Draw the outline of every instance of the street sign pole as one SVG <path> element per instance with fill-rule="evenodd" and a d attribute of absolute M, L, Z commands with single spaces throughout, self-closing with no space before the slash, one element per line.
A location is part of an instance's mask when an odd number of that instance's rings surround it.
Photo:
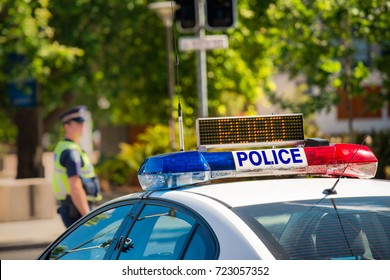
<path fill-rule="evenodd" d="M 198 113 L 198 118 L 208 117 L 208 103 L 207 80 L 207 74 L 206 53 L 206 49 L 199 49 L 197 52 L 197 87 L 199 104 Z M 205 16 L 204 12 L 205 4 L 205 0 L 196 0 L 198 23 L 197 36 L 201 41 L 205 36 Z"/>
<path fill-rule="evenodd" d="M 205 32 L 206 28 L 206 23 L 205 8 L 206 0 L 195 0 L 195 10 L 197 26 L 196 29 L 196 36 L 192 37 L 184 37 L 179 39 L 179 48 L 183 51 L 196 51 L 197 61 L 197 93 L 199 102 L 198 111 L 198 117 L 201 118 L 208 117 L 208 103 L 207 80 L 206 50 L 219 49 L 224 49 L 228 48 L 228 37 L 225 35 L 210 35 L 206 36 Z"/>

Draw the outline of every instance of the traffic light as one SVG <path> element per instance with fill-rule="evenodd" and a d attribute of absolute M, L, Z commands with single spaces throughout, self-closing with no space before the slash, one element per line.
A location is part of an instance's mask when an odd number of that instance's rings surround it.
<path fill-rule="evenodd" d="M 206 0 L 206 19 L 207 27 L 211 29 L 225 29 L 234 25 L 236 16 L 235 14 L 236 4 L 236 0 Z"/>
<path fill-rule="evenodd" d="M 197 25 L 196 14 L 195 0 L 175 0 L 175 1 L 178 6 L 178 8 L 175 13 L 175 20 L 178 24 L 179 28 L 183 31 L 190 31 L 194 30 Z"/>

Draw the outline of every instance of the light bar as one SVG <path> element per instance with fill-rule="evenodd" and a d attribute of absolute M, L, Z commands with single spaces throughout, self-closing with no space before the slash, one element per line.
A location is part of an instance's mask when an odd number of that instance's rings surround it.
<path fill-rule="evenodd" d="M 238 177 L 290 175 L 312 175 L 333 177 L 340 176 L 358 178 L 371 178 L 375 176 L 378 160 L 368 147 L 354 144 L 335 144 L 330 146 L 282 148 L 278 149 L 249 150 L 226 152 L 181 152 L 148 158 L 139 170 L 138 175 L 141 186 L 146 190 L 166 189 L 205 182 L 214 179 Z"/>
<path fill-rule="evenodd" d="M 198 149 L 202 147 L 211 148 L 253 146 L 269 146 L 292 145 L 302 144 L 304 140 L 303 119 L 303 114 L 285 114 L 283 115 L 253 116 L 242 117 L 204 118 L 197 119 L 196 124 L 197 141 Z"/>

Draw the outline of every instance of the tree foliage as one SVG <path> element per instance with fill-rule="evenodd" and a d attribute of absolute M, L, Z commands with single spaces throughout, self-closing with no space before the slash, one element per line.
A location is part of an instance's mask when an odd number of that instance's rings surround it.
<path fill-rule="evenodd" d="M 7 0 L 0 3 L 0 86 L 1 93 L 0 100 L 2 125 L 0 129 L 1 136 L 0 140 L 5 140 L 10 141 L 15 138 L 17 133 L 12 122 L 14 122 L 18 109 L 11 106 L 8 94 L 8 88 L 9 84 L 13 83 L 21 85 L 27 80 L 32 79 L 44 86 L 50 83 L 51 76 L 57 71 L 66 71 L 71 69 L 77 58 L 83 55 L 84 51 L 76 47 L 69 47 L 62 44 L 58 41 L 54 39 L 54 30 L 49 24 L 52 14 L 48 8 L 49 1 L 43 0 L 36 1 L 18 0 Z M 51 99 L 58 101 L 56 97 Z"/>
<path fill-rule="evenodd" d="M 43 132 L 52 132 L 61 111 L 74 104 L 86 104 L 94 114 L 93 117 L 96 124 L 135 124 L 166 123 L 169 117 L 169 101 L 166 86 L 167 75 L 164 27 L 161 21 L 148 7 L 148 0 L 93 0 L 52 1 L 8 0 L 0 3 L 1 31 L 0 65 L 1 69 L 0 85 L 2 93 L 7 93 L 7 87 L 10 81 L 32 79 L 38 82 L 37 107 L 31 108 L 12 107 L 7 94 L 1 94 L 2 116 L 7 121 L 3 121 L 1 129 L 3 140 L 12 141 L 11 137 L 18 137 L 16 142 L 21 169 L 28 173 L 20 176 L 39 176 L 40 171 L 29 172 L 41 168 L 33 164 L 39 161 L 41 150 L 40 142 Z M 233 108 L 236 104 L 228 105 L 221 103 L 220 96 L 224 95 L 233 98 L 240 95 L 242 107 L 241 111 L 248 108 L 258 95 L 260 86 L 259 75 L 262 71 L 251 71 L 251 64 L 255 65 L 257 60 L 238 53 L 244 39 L 252 40 L 249 30 L 242 25 L 246 29 L 244 38 L 239 31 L 231 31 L 232 48 L 226 51 L 216 51 L 208 55 L 209 99 L 211 115 L 223 114 L 227 111 L 226 107 Z M 185 120 L 190 125 L 196 114 L 198 103 L 196 91 L 195 53 L 177 53 L 180 57 L 179 76 L 180 96 L 186 116 Z M 9 61 L 13 54 L 23 58 L 23 61 Z"/>
<path fill-rule="evenodd" d="M 301 76 L 305 77 L 307 97 L 300 103 L 283 103 L 287 107 L 297 108 L 303 112 L 309 113 L 318 111 L 322 109 L 329 109 L 340 101 L 342 93 L 346 95 L 349 117 L 350 137 L 353 131 L 350 99 L 362 95 L 364 91 L 363 85 L 376 72 L 383 72 L 383 55 L 370 51 L 371 57 L 366 58 L 359 53 L 359 47 L 376 48 L 382 48 L 382 54 L 390 38 L 389 28 L 390 21 L 389 17 L 390 1 L 384 0 L 371 1 L 359 0 L 315 0 L 311 1 L 301 0 L 280 0 L 270 5 L 266 12 L 272 27 L 267 30 L 268 35 L 279 49 L 274 58 L 279 69 L 287 72 L 294 78 Z M 384 71 L 383 95 L 388 94 L 387 84 L 389 79 L 388 70 Z M 274 101 L 284 101 L 274 96 Z M 384 105 L 380 102 L 379 107 Z"/>
<path fill-rule="evenodd" d="M 0 130 L 4 132 L 0 133 L 7 140 L 17 138 L 16 142 L 18 155 L 17 178 L 36 177 L 43 177 L 41 137 L 43 132 L 42 111 L 46 108 L 42 102 L 41 88 L 48 84 L 52 74 L 59 70 L 64 71 L 71 68 L 77 57 L 83 55 L 83 50 L 78 48 L 65 46 L 54 39 L 53 30 L 49 25 L 51 14 L 48 8 L 49 1 L 45 0 L 33 1 L 21 0 L 1 1 L 0 6 L 0 40 L 1 44 L 0 51 L 0 103 L 2 109 L 0 113 L 2 120 Z M 16 87 L 20 91 L 27 95 L 36 90 L 35 108 L 28 107 L 13 107 L 8 97 L 9 89 L 11 85 Z M 57 100 L 57 96 L 53 96 L 52 100 Z M 26 86 L 28 82 L 33 86 Z"/>
<path fill-rule="evenodd" d="M 3 0 L 0 4 L 0 116 L 2 120 L 0 128 L 0 140 L 10 142 L 17 137 L 18 152 L 31 157 L 30 162 L 39 161 L 39 151 L 36 155 L 43 132 L 53 132 L 59 114 L 65 109 L 75 104 L 86 104 L 92 112 L 96 127 L 105 124 L 156 124 L 167 123 L 170 115 L 167 87 L 167 73 L 164 25 L 153 11 L 148 10 L 148 0 L 73 0 L 67 1 L 33 0 Z M 273 94 L 272 77 L 278 71 L 288 71 L 292 77 L 306 75 L 307 92 L 301 104 L 290 103 L 285 106 L 298 108 L 304 112 L 313 112 L 333 105 L 339 98 L 337 88 L 342 88 L 350 95 L 359 94 L 359 85 L 371 72 L 373 66 L 384 74 L 384 86 L 389 82 L 388 56 L 383 56 L 371 67 L 354 59 L 356 39 L 383 46 L 389 43 L 388 18 L 389 1 L 383 0 L 368 1 L 360 0 L 239 0 L 238 5 L 238 22 L 236 27 L 225 31 L 229 37 L 229 49 L 207 51 L 208 104 L 210 116 L 246 113 L 255 113 L 255 104 L 264 94 Z M 198 104 L 196 81 L 196 56 L 194 52 L 182 52 L 177 50 L 179 61 L 176 85 L 176 92 L 182 104 L 186 124 L 191 125 L 196 116 Z M 38 106 L 34 108 L 20 108 L 11 106 L 7 93 L 9 83 L 26 81 L 33 78 L 38 84 Z M 176 30 L 175 39 L 192 34 L 181 34 Z M 284 102 L 275 96 L 274 102 Z M 23 60 L 14 60 L 15 55 Z M 21 148 L 30 145 L 26 151 Z"/>

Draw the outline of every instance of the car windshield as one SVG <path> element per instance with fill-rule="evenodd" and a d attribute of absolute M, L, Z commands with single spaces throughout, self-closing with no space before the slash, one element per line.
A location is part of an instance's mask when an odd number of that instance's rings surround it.
<path fill-rule="evenodd" d="M 247 206 L 235 208 L 232 210 L 244 220 L 267 246 L 277 259 L 390 259 L 390 197 L 365 197 L 363 198 L 345 198 L 284 202 Z"/>

